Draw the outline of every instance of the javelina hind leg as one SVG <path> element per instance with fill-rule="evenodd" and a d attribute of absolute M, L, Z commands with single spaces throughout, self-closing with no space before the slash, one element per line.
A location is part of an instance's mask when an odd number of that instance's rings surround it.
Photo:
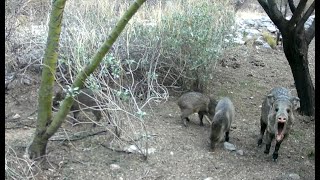
<path fill-rule="evenodd" d="M 225 141 L 228 142 L 229 142 L 229 131 L 225 132 Z"/>
<path fill-rule="evenodd" d="M 275 136 L 267 131 L 266 136 L 266 148 L 264 152 L 265 154 L 269 154 L 272 140 L 273 140 L 274 137 Z"/>
<path fill-rule="evenodd" d="M 267 124 L 265 124 L 265 123 L 261 121 L 260 123 L 261 129 L 260 128 L 260 133 L 258 141 L 258 146 L 261 146 L 263 140 L 263 136 L 267 126 Z"/>
<path fill-rule="evenodd" d="M 188 117 L 190 115 L 193 113 L 192 109 L 184 109 L 182 112 L 181 118 L 185 127 L 187 127 L 187 125 L 186 121 L 190 121 Z"/>
<path fill-rule="evenodd" d="M 280 146 L 282 142 L 282 140 L 278 142 L 277 142 L 275 146 L 275 149 L 273 153 L 273 160 L 276 161 L 278 157 L 278 153 Z"/>
<path fill-rule="evenodd" d="M 94 110 L 92 111 L 96 118 L 96 122 L 99 122 L 102 116 L 101 111 L 97 110 Z M 96 123 L 95 124 L 94 122 L 93 127 L 96 127 Z"/>
<path fill-rule="evenodd" d="M 205 113 L 206 112 L 199 111 L 198 113 L 200 121 L 200 126 L 203 126 L 204 125 L 203 121 L 203 117 Z"/>

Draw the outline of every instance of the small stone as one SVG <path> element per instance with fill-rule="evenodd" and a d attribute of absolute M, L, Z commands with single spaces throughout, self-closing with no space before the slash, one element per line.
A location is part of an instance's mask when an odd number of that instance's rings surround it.
<path fill-rule="evenodd" d="M 203 180 L 213 180 L 213 177 L 208 177 Z"/>
<path fill-rule="evenodd" d="M 290 173 L 288 177 L 293 180 L 299 180 L 300 178 L 300 176 L 298 174 L 292 173 L 291 174 Z"/>
<path fill-rule="evenodd" d="M 253 99 L 253 96 L 251 96 L 250 99 Z"/>
<path fill-rule="evenodd" d="M 120 169 L 120 166 L 116 164 L 110 164 L 110 168 L 111 170 L 115 170 Z"/>
<path fill-rule="evenodd" d="M 23 84 L 30 86 L 31 84 L 31 80 L 26 78 L 22 78 L 21 80 Z"/>
<path fill-rule="evenodd" d="M 19 119 L 21 116 L 19 114 L 15 114 L 13 117 L 13 119 Z"/>
<path fill-rule="evenodd" d="M 238 150 L 235 152 L 241 156 L 243 156 L 244 153 L 243 150 Z"/>
<path fill-rule="evenodd" d="M 224 148 L 231 151 L 235 151 L 236 149 L 235 145 L 232 144 L 228 142 L 224 142 Z"/>
<path fill-rule="evenodd" d="M 174 155 L 174 154 L 171 150 L 170 155 Z"/>
<path fill-rule="evenodd" d="M 263 40 L 259 38 L 260 39 L 258 39 L 254 41 L 254 45 L 262 45 L 266 42 L 264 41 Z"/>
<path fill-rule="evenodd" d="M 270 45 L 268 43 L 264 43 L 262 46 L 267 49 L 272 49 Z"/>

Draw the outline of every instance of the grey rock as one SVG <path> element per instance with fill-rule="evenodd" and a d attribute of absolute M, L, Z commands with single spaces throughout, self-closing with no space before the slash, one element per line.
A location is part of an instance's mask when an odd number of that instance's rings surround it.
<path fill-rule="evenodd" d="M 260 34 L 260 31 L 256 29 L 245 29 L 245 31 L 243 31 L 249 35 L 255 35 Z"/>
<path fill-rule="evenodd" d="M 251 26 L 255 26 L 256 25 L 256 21 L 255 21 L 251 19 L 246 19 L 245 18 L 244 23 Z"/>
<path fill-rule="evenodd" d="M 267 26 L 267 30 L 272 33 L 276 32 L 277 30 L 277 28 L 273 25 L 271 26 Z"/>
<path fill-rule="evenodd" d="M 295 180 L 299 180 L 300 178 L 300 176 L 298 174 L 292 173 L 288 175 L 289 179 Z"/>
<path fill-rule="evenodd" d="M 203 180 L 213 180 L 215 178 L 211 177 L 208 177 Z"/>
<path fill-rule="evenodd" d="M 232 144 L 228 142 L 224 142 L 224 148 L 230 151 L 235 151 L 236 149 L 235 145 Z"/>
<path fill-rule="evenodd" d="M 254 44 L 257 45 L 262 45 L 267 42 L 265 42 L 265 41 L 260 38 L 259 38 L 255 40 Z"/>
<path fill-rule="evenodd" d="M 241 156 L 245 155 L 244 154 L 243 150 L 237 150 L 236 153 Z"/>
<path fill-rule="evenodd" d="M 267 43 L 263 43 L 262 47 L 263 45 L 263 47 L 268 49 L 272 49 L 270 45 Z"/>
<path fill-rule="evenodd" d="M 120 166 L 116 164 L 110 164 L 110 168 L 111 170 L 115 170 L 120 169 Z"/>
<path fill-rule="evenodd" d="M 234 40 L 233 38 L 233 42 L 237 44 L 241 44 L 241 45 L 245 44 L 245 40 L 244 42 L 243 40 L 239 38 L 235 38 Z"/>

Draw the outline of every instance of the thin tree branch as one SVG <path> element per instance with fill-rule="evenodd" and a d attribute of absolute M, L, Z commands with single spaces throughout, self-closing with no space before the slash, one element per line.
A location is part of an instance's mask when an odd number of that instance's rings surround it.
<path fill-rule="evenodd" d="M 301 19 L 298 23 L 296 29 L 299 33 L 304 27 L 305 22 L 306 22 L 311 15 L 315 9 L 315 1 L 313 1 L 313 2 L 305 13 Z"/>
<path fill-rule="evenodd" d="M 294 13 L 296 9 L 295 5 L 294 4 L 293 0 L 288 0 L 289 6 L 292 13 Z"/>
<path fill-rule="evenodd" d="M 300 1 L 297 8 L 296 9 L 291 18 L 289 21 L 289 24 L 290 28 L 293 28 L 296 23 L 301 19 L 303 11 L 304 11 L 307 1 L 308 0 L 300 0 Z"/>
<path fill-rule="evenodd" d="M 306 37 L 307 44 L 309 45 L 312 40 L 315 36 L 315 21 L 314 19 L 311 25 L 306 31 L 305 37 Z"/>
<path fill-rule="evenodd" d="M 258 0 L 258 1 L 268 15 L 269 17 L 282 33 L 285 29 L 286 23 L 287 23 L 285 18 L 284 18 L 282 14 L 279 10 L 277 6 L 277 5 L 274 0 Z"/>

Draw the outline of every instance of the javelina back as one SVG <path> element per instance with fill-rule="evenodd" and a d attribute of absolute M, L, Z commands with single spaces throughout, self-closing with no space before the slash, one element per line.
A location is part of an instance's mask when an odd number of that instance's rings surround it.
<path fill-rule="evenodd" d="M 95 117 L 96 117 L 96 121 L 99 122 L 102 116 L 101 111 L 100 109 L 99 111 L 99 106 L 96 100 L 95 99 L 95 94 L 92 90 L 87 88 L 84 88 L 80 90 L 79 94 L 77 94 L 74 98 L 74 102 L 71 108 L 71 111 L 73 111 L 73 115 L 76 120 L 79 114 L 82 109 L 86 111 L 87 111 L 91 110 Z M 58 106 L 60 101 L 61 101 L 65 98 L 66 94 L 61 88 L 55 95 L 54 99 L 53 100 L 53 106 L 56 107 Z M 110 121 L 110 115 L 107 111 L 107 114 Z M 73 124 L 77 122 L 74 119 Z M 94 128 L 96 125 L 97 124 L 93 124 Z"/>
<path fill-rule="evenodd" d="M 278 151 L 282 142 L 288 135 L 291 129 L 292 124 L 294 120 L 294 116 L 293 111 L 296 111 L 300 106 L 300 101 L 298 97 L 292 96 L 288 89 L 280 87 L 273 88 L 263 101 L 261 111 L 260 125 L 261 127 L 258 142 L 259 147 L 262 143 L 263 136 L 266 129 L 266 148 L 264 152 L 265 154 L 269 154 L 270 149 L 272 141 L 275 137 L 276 141 L 275 149 L 273 153 L 273 159 L 277 161 L 278 155 Z"/>
<path fill-rule="evenodd" d="M 184 126 L 187 126 L 186 121 L 190 121 L 191 120 L 187 117 L 190 115 L 194 113 L 198 113 L 200 121 L 200 126 L 203 126 L 203 116 L 206 115 L 210 120 L 213 118 L 215 111 L 214 109 L 216 105 L 216 100 L 201 93 L 197 92 L 189 92 L 184 94 L 179 98 L 177 103 L 180 108 L 181 112 L 181 118 L 184 124 Z"/>
<path fill-rule="evenodd" d="M 235 109 L 233 104 L 229 98 L 227 97 L 223 97 L 218 103 L 215 109 L 215 114 L 211 125 L 210 142 L 210 147 L 213 151 L 217 142 L 223 141 L 222 140 L 224 135 L 225 137 L 225 141 L 228 142 L 229 140 L 229 133 L 232 121 L 234 121 L 235 115 Z"/>

